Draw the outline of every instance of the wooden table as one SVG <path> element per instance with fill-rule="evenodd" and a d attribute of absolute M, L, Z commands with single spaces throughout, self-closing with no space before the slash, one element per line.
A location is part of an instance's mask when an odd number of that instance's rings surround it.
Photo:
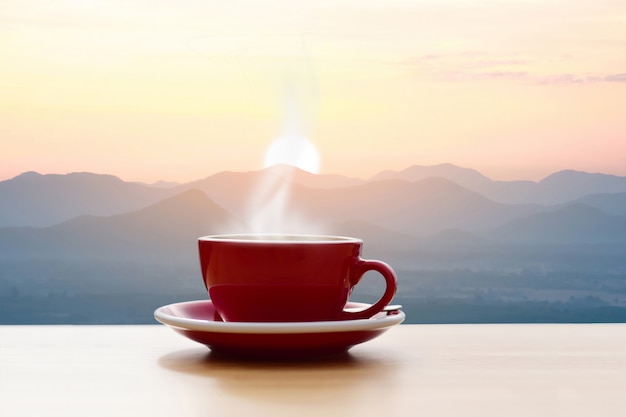
<path fill-rule="evenodd" d="M 4 417 L 27 416 L 322 416 L 569 416 L 626 416 L 626 325 L 595 325 L 400 325 L 374 340 L 354 348 L 344 357 L 321 361 L 272 363 L 223 359 L 210 354 L 208 349 L 184 338 L 163 326 L 0 326 L 0 415 Z"/>

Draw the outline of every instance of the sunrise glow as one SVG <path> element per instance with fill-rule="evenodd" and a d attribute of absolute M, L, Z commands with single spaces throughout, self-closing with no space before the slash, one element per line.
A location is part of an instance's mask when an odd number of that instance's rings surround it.
<path fill-rule="evenodd" d="M 297 162 L 308 171 L 368 177 L 382 170 L 449 162 L 479 170 L 496 179 L 538 179 L 564 168 L 626 175 L 626 117 L 626 71 L 622 52 L 626 31 L 626 11 L 622 0 L 595 2 L 585 0 L 538 2 L 507 0 L 486 3 L 477 0 L 406 2 L 292 2 L 284 0 L 210 3 L 125 1 L 5 0 L 0 13 L 0 84 L 0 181 L 30 170 L 46 173 L 87 171 L 113 174 L 132 181 L 191 181 L 223 170 L 246 171 L 285 161 L 285 143 L 311 148 Z M 294 69 L 307 123 L 302 142 L 285 139 L 284 74 Z"/>
<path fill-rule="evenodd" d="M 296 136 L 284 136 L 279 138 L 271 144 L 265 154 L 264 167 L 269 167 L 284 164 L 290 165 L 312 173 L 319 173 L 319 155 L 313 143 L 305 138 Z"/>

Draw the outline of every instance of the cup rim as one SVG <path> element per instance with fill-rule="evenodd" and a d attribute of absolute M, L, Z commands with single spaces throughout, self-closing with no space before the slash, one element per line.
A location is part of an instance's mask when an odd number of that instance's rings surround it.
<path fill-rule="evenodd" d="M 363 243 L 362 239 L 351 237 L 332 235 L 310 234 L 278 233 L 239 233 L 237 234 L 223 234 L 202 236 L 197 239 L 200 241 L 207 241 L 225 243 L 268 244 L 330 244 Z"/>

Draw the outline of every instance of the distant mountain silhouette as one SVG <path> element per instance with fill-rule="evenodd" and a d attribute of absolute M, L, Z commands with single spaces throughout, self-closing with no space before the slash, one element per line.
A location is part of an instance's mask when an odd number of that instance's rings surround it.
<path fill-rule="evenodd" d="M 502 224 L 520 216 L 538 212 L 541 208 L 530 205 L 507 205 L 496 203 L 453 182 L 442 178 L 429 178 L 413 182 L 401 180 L 385 180 L 369 182 L 363 185 L 348 188 L 324 190 L 294 189 L 293 195 L 295 210 L 305 213 L 308 218 L 331 219 L 335 222 L 344 221 L 360 221 L 380 226 L 385 229 L 399 233 L 418 235 L 426 235 L 435 233 L 445 229 L 456 228 L 469 231 L 480 230 Z"/>
<path fill-rule="evenodd" d="M 152 187 L 161 188 L 172 188 L 180 185 L 180 183 L 160 180 L 153 183 L 144 184 Z M 140 183 L 138 184 L 142 184 L 144 183 Z"/>
<path fill-rule="evenodd" d="M 487 186 L 493 181 L 474 169 L 464 168 L 448 163 L 430 166 L 425 166 L 415 165 L 400 171 L 386 170 L 379 173 L 371 178 L 372 181 L 391 179 L 401 179 L 413 182 L 424 179 L 434 177 L 439 177 L 447 179 L 469 189 L 479 189 Z"/>
<path fill-rule="evenodd" d="M 564 170 L 551 175 L 539 182 L 539 189 L 535 194 L 536 200 L 547 204 L 556 204 L 574 200 L 590 194 L 609 193 L 617 193 L 626 192 L 626 177 L 617 176 L 597 173 L 589 173 L 571 170 Z"/>
<path fill-rule="evenodd" d="M 626 192 L 626 177 L 569 170 L 565 170 L 553 174 L 536 183 L 529 181 L 495 181 L 482 189 L 472 189 L 496 201 L 505 202 L 513 204 L 530 203 L 549 205 L 563 204 L 580 198 L 590 194 Z"/>
<path fill-rule="evenodd" d="M 610 215 L 626 215 L 626 192 L 620 193 L 612 193 L 594 194 L 583 197 L 573 201 L 573 204 L 581 204 L 596 208 Z"/>
<path fill-rule="evenodd" d="M 104 217 L 90 216 L 81 216 L 54 226 L 40 229 L 28 228 L 0 228 L 0 249 L 5 256 L 16 256 L 20 255 L 71 258 L 132 258 L 148 256 L 158 257 L 167 256 L 196 256 L 197 238 L 202 235 L 220 233 L 227 230 L 240 230 L 241 224 L 229 212 L 218 206 L 199 190 L 189 190 L 140 210 L 123 214 Z"/>
<path fill-rule="evenodd" d="M 168 200 L 158 204 L 162 200 L 194 190 L 190 195 L 201 192 L 229 215 L 238 226 L 248 221 L 250 216 L 262 208 L 259 201 L 255 202 L 255 195 L 265 190 L 270 198 L 279 187 L 288 187 L 286 215 L 294 213 L 303 218 L 303 224 L 318 224 L 329 229 L 338 224 L 361 224 L 380 229 L 377 234 L 388 233 L 424 237 L 452 229 L 477 235 L 529 216 L 556 210 L 563 201 L 574 201 L 598 208 L 608 215 L 623 215 L 626 210 L 626 190 L 626 177 L 568 171 L 559 172 L 539 182 L 505 182 L 493 181 L 474 170 L 443 164 L 431 167 L 415 166 L 399 172 L 385 171 L 367 181 L 332 175 L 317 175 L 286 166 L 277 166 L 257 171 L 243 172 L 222 172 L 197 181 L 167 188 L 125 182 L 113 176 L 85 173 L 61 175 L 43 175 L 31 172 L 0 183 L 0 226 L 50 227 L 56 224 L 61 228 L 83 231 L 98 224 L 104 237 L 108 234 L 105 224 L 121 225 L 126 220 L 128 231 L 135 230 L 141 225 L 155 225 L 155 230 L 163 230 L 163 235 L 175 236 L 183 230 L 198 229 L 197 225 L 179 226 L 175 217 L 164 220 Z M 586 211 L 576 217 L 566 216 L 558 222 L 576 221 L 571 230 L 593 222 L 601 213 Z M 189 219 L 198 218 L 203 210 L 212 211 L 200 201 L 183 203 L 175 199 L 181 207 L 185 206 L 195 214 Z M 555 204 L 551 207 L 526 203 L 526 201 L 551 201 Z M 9 232 L 24 235 L 38 232 L 22 229 Z M 504 204 L 501 200 L 521 200 L 516 204 Z M 609 223 L 616 220 L 610 217 L 605 219 Z M 155 209 L 161 214 L 152 215 Z"/>
<path fill-rule="evenodd" d="M 363 180 L 337 175 L 313 174 L 291 166 L 278 165 L 261 170 L 244 172 L 234 172 L 226 171 L 215 174 L 203 179 L 181 185 L 176 189 L 181 190 L 193 188 L 202 190 L 217 203 L 232 212 L 244 216 L 249 209 L 255 209 L 250 206 L 258 193 L 265 189 L 269 189 L 284 185 L 288 187 L 303 187 L 317 189 L 331 189 L 355 186 L 364 183 Z"/>
<path fill-rule="evenodd" d="M 589 173 L 571 170 L 566 170 L 555 173 L 538 182 L 528 181 L 494 181 L 474 170 L 460 167 L 450 164 L 441 164 L 432 166 L 414 166 L 398 172 L 394 171 L 384 171 L 371 179 L 401 179 L 413 181 L 431 177 L 440 177 L 445 178 L 497 202 L 509 204 L 534 204 L 553 205 L 566 203 L 583 197 L 590 194 L 626 192 L 626 177 L 595 173 Z"/>
<path fill-rule="evenodd" d="M 626 243 L 626 216 L 612 216 L 604 213 L 597 209 L 580 204 L 572 204 L 554 211 L 539 213 L 513 220 L 507 224 L 495 229 L 489 236 L 502 241 L 524 243 L 612 243 L 619 242 Z"/>
<path fill-rule="evenodd" d="M 494 181 L 475 170 L 461 167 L 447 163 L 430 166 L 423 166 L 415 165 L 404 170 L 400 171 L 385 170 L 372 178 L 372 180 L 385 179 L 403 179 L 409 181 L 416 181 L 433 177 L 440 177 L 451 181 L 469 190 L 480 194 L 497 202 L 507 204 L 528 204 L 537 202 L 532 196 L 532 191 L 537 184 L 531 181 Z"/>
<path fill-rule="evenodd" d="M 114 176 L 89 173 L 73 173 L 64 175 L 52 174 L 43 175 L 35 172 L 28 172 L 0 183 L 0 227 L 15 226 L 23 226 L 44 227 L 53 225 L 81 215 L 93 215 L 104 216 L 123 213 L 141 208 L 154 203 L 173 194 L 172 190 L 125 182 Z"/>

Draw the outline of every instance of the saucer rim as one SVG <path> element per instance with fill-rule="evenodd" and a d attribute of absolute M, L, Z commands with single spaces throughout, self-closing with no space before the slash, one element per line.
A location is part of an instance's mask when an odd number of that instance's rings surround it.
<path fill-rule="evenodd" d="M 166 311 L 170 308 L 183 305 L 213 303 L 209 300 L 194 300 L 169 304 L 157 308 L 154 312 L 154 318 L 159 322 L 168 326 L 185 330 L 220 333 L 259 334 L 282 334 L 325 333 L 378 330 L 386 329 L 401 324 L 406 318 L 405 313 L 400 310 L 393 314 L 379 313 L 368 319 L 333 321 L 299 322 L 219 322 L 208 319 L 204 320 L 195 319 L 173 315 Z M 356 307 L 367 308 L 372 304 L 351 302 Z"/>

